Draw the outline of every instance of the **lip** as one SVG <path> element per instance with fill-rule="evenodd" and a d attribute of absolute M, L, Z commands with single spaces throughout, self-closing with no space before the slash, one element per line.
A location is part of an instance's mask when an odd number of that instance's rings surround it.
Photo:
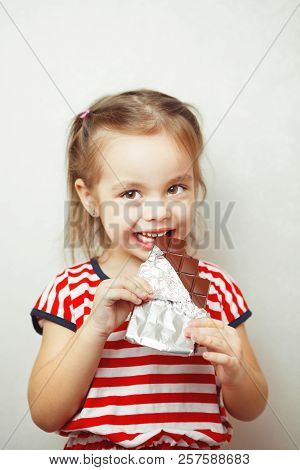
<path fill-rule="evenodd" d="M 175 229 L 165 228 L 164 229 L 150 230 L 136 231 L 132 233 L 160 233 L 167 232 L 171 230 L 173 230 Z"/>

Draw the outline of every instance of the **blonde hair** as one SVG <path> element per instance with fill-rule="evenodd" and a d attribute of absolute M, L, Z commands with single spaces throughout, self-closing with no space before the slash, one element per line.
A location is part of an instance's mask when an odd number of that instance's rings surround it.
<path fill-rule="evenodd" d="M 78 245 L 88 259 L 101 255 L 111 245 L 100 218 L 95 218 L 90 215 L 82 204 L 74 185 L 77 178 L 81 178 L 91 193 L 101 179 L 101 155 L 106 145 L 116 132 L 131 135 L 153 135 L 165 130 L 176 144 L 187 153 L 190 158 L 194 176 L 196 200 L 200 189 L 202 190 L 202 201 L 206 198 L 207 190 L 200 166 L 200 160 L 203 150 L 203 138 L 198 121 L 193 111 L 198 112 L 197 108 L 191 104 L 183 102 L 172 96 L 150 89 L 138 89 L 117 94 L 104 96 L 92 103 L 89 107 L 89 112 L 83 119 L 78 115 L 71 122 L 67 143 L 67 154 L 66 152 L 68 209 L 64 232 L 65 236 L 64 248 L 71 248 L 72 264 L 76 263 L 74 250 Z M 187 251 L 191 256 L 192 243 L 196 241 L 195 228 L 195 224 L 187 238 Z M 196 210 L 195 216 L 199 215 Z"/>

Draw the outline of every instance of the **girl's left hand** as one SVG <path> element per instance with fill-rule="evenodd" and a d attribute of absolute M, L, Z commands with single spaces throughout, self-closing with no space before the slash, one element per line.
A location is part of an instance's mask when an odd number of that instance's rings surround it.
<path fill-rule="evenodd" d="M 192 319 L 187 325 L 184 331 L 184 335 L 191 338 L 195 342 L 201 346 L 206 347 L 208 352 L 203 352 L 203 357 L 214 365 L 216 369 L 216 373 L 222 384 L 228 387 L 235 387 L 242 383 L 245 376 L 245 371 L 242 365 L 243 355 L 242 343 L 236 329 L 223 323 L 222 321 L 209 318 L 203 318 L 199 319 Z"/>

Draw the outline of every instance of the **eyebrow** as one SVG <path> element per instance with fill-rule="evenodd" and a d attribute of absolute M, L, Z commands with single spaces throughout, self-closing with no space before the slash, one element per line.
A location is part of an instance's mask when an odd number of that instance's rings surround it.
<path fill-rule="evenodd" d="M 142 183 L 133 181 L 125 180 L 124 181 L 120 181 L 120 183 L 118 183 L 112 186 L 112 190 L 125 189 L 129 187 L 134 187 L 143 188 L 143 190 L 146 186 Z M 173 178 L 168 181 L 168 184 L 173 184 L 177 182 L 190 182 L 193 180 L 193 176 L 192 176 L 188 174 L 183 174 L 185 175 L 179 175 Z"/>

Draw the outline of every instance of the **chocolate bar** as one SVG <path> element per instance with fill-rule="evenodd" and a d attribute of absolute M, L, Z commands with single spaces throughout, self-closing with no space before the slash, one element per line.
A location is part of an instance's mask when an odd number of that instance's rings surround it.
<path fill-rule="evenodd" d="M 210 285 L 210 281 L 208 279 L 200 278 L 198 271 L 198 260 L 188 255 L 185 250 L 186 244 L 186 240 L 175 238 L 167 235 L 160 237 L 156 237 L 155 244 L 159 249 L 163 251 L 165 257 L 170 263 L 177 273 L 183 284 L 189 293 L 192 301 L 198 308 L 205 308 Z"/>
<path fill-rule="evenodd" d="M 140 265 L 138 275 L 148 281 L 154 292 L 154 297 L 150 300 L 134 306 L 128 324 L 125 339 L 133 343 L 146 346 L 170 353 L 190 355 L 196 353 L 198 345 L 184 335 L 184 329 L 189 321 L 194 318 L 201 318 L 211 316 L 205 309 L 210 281 L 199 277 L 198 270 L 198 260 L 188 256 L 185 249 L 186 241 L 164 235 L 156 238 L 155 242 L 147 260 Z"/>

